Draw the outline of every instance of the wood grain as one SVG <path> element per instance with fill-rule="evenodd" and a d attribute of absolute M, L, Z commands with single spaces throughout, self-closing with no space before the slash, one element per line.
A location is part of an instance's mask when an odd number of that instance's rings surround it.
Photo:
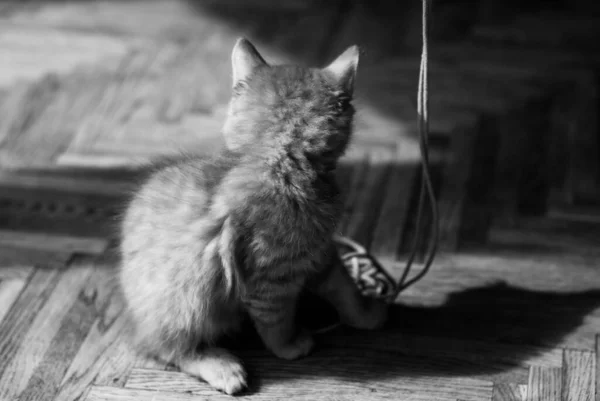
<path fill-rule="evenodd" d="M 562 366 L 562 350 L 558 349 L 485 342 L 484 341 L 456 339 L 403 333 L 399 330 L 388 329 L 388 332 L 384 335 L 368 333 L 345 332 L 321 338 L 322 343 L 332 347 L 338 344 L 346 344 L 359 349 L 369 349 L 388 350 L 410 356 L 428 358 L 446 358 L 457 363 L 462 361 L 481 365 L 480 372 L 494 368 L 500 371 L 509 370 L 511 366 L 527 367 L 533 365 L 551 368 L 558 368 Z M 371 343 L 375 336 L 377 340 L 376 344 Z M 525 380 L 519 384 L 526 384 Z"/>
<path fill-rule="evenodd" d="M 599 225 L 591 221 L 571 221 L 563 219 L 544 219 L 534 218 L 526 219 L 522 218 L 518 222 L 512 223 L 512 227 L 498 223 L 490 229 L 489 236 L 490 243 L 516 248 L 518 244 L 523 248 L 545 250 L 559 254 L 566 253 L 594 254 L 597 250 L 594 246 Z"/>
<path fill-rule="evenodd" d="M 515 112 L 508 118 L 504 118 L 496 123 L 496 128 L 499 142 L 496 159 L 496 170 L 494 178 L 494 185 L 493 200 L 495 207 L 494 220 L 501 221 L 506 224 L 518 217 L 519 213 L 518 207 L 519 197 L 519 184 L 524 175 L 524 171 L 535 132 L 526 125 L 528 113 L 524 110 Z"/>
<path fill-rule="evenodd" d="M 33 371 L 24 390 L 19 396 L 19 400 L 44 400 L 60 391 L 64 375 L 85 338 L 95 318 L 94 301 L 96 294 L 81 290 L 75 303 L 70 307 L 42 359 Z"/>
<path fill-rule="evenodd" d="M 361 192 L 362 188 L 365 184 L 366 179 L 370 166 L 368 162 L 368 155 L 364 152 L 356 152 L 351 159 L 351 180 L 347 180 L 347 190 L 345 194 L 344 206 L 344 210 L 338 225 L 338 231 L 344 234 L 347 234 L 347 228 L 350 219 L 356 207 L 356 204 Z"/>
<path fill-rule="evenodd" d="M 492 401 L 529 401 L 526 399 L 527 391 L 527 386 L 518 384 L 510 383 L 498 383 L 494 385 Z"/>
<path fill-rule="evenodd" d="M 0 379 L 0 394 L 6 398 L 20 397 L 25 394 L 32 399 L 43 397 L 44 393 L 28 394 L 29 388 L 29 381 L 45 359 L 45 354 L 54 352 L 57 348 L 52 347 L 54 337 L 58 335 L 64 319 L 73 305 L 77 300 L 80 289 L 90 277 L 92 271 L 91 267 L 81 267 L 75 268 L 71 268 L 60 273 L 58 280 L 50 295 L 38 310 L 27 331 L 22 333 L 19 344 L 13 347 L 12 355 L 3 360 L 5 361 Z M 57 371 L 47 368 L 43 372 L 52 375 Z M 8 317 L 3 322 L 9 322 Z M 79 315 L 73 318 L 78 319 Z"/>
<path fill-rule="evenodd" d="M 5 265 L 0 263 L 0 280 L 7 280 L 16 279 L 27 280 L 35 270 L 34 264 L 14 264 L 10 263 Z M 0 255 L 8 250 L 0 248 Z"/>
<path fill-rule="evenodd" d="M 440 217 L 439 226 L 440 233 L 439 235 L 440 251 L 452 252 L 456 250 L 459 242 L 460 227 L 463 217 L 462 210 L 464 206 L 464 199 L 466 195 L 466 187 L 472 165 L 474 146 L 474 141 L 476 137 L 474 131 L 478 129 L 478 125 L 470 127 L 466 125 L 455 129 L 450 140 L 451 144 L 448 154 L 449 161 L 445 164 L 444 169 L 441 188 L 438 203 L 438 212 Z"/>
<path fill-rule="evenodd" d="M 598 108 L 598 74 L 590 71 L 580 71 L 578 78 L 558 92 L 553 105 L 552 127 L 555 140 L 549 144 L 552 151 L 548 156 L 558 165 L 552 170 L 556 190 L 560 192 L 558 201 L 575 207 L 581 199 L 594 198 L 585 195 L 594 193 L 598 188 L 598 181 L 600 172 L 597 160 L 599 151 L 598 126 L 596 115 Z"/>
<path fill-rule="evenodd" d="M 364 185 L 357 189 L 357 195 L 354 205 L 353 212 L 345 228 L 345 234 L 364 246 L 370 248 L 372 237 L 373 228 L 377 221 L 376 214 L 380 212 L 386 185 L 390 170 L 390 163 L 393 153 L 388 151 L 382 151 L 370 152 L 368 161 L 369 167 L 367 174 L 364 178 Z"/>
<path fill-rule="evenodd" d="M 215 392 L 208 397 L 199 397 L 193 394 L 172 392 L 160 392 L 144 390 L 116 388 L 117 387 L 110 387 L 92 386 L 84 401 L 136 401 L 141 400 L 164 401 L 224 401 L 231 400 L 231 396 Z M 310 398 L 303 398 L 306 400 L 312 399 Z"/>
<path fill-rule="evenodd" d="M 23 343 L 23 339 L 40 310 L 51 295 L 61 275 L 56 270 L 46 270 L 38 269 L 32 276 L 24 290 L 20 294 L 0 324 L 0 383 L 5 382 L 1 387 L 3 393 L 7 390 L 6 386 L 12 386 L 11 380 L 4 380 L 7 369 Z"/>
<path fill-rule="evenodd" d="M 529 380 L 527 390 L 527 400 L 534 401 L 560 401 L 562 388 L 561 369 L 559 368 L 549 368 L 536 366 L 532 366 L 530 369 Z"/>
<path fill-rule="evenodd" d="M 600 335 L 596 335 L 595 338 L 595 392 L 595 396 L 594 400 L 597 401 L 600 399 L 600 392 L 598 388 L 598 387 L 600 383 L 600 369 L 598 369 L 598 366 L 600 366 Z"/>
<path fill-rule="evenodd" d="M 81 177 L 73 176 L 72 172 L 56 169 L 48 171 L 32 172 L 31 169 L 20 171 L 0 171 L 0 187 L 19 188 L 34 190 L 45 189 L 94 195 L 122 196 L 129 193 L 132 187 L 130 183 L 114 179 L 105 179 L 87 176 Z"/>
<path fill-rule="evenodd" d="M 22 231 L 39 233 L 48 232 L 48 227 L 52 227 L 52 233 L 73 237 L 82 237 L 105 238 L 115 233 L 115 217 L 123 200 L 112 196 L 93 196 L 83 193 L 58 191 L 53 189 L 43 189 L 33 190 L 15 187 L 4 187 L 0 202 L 0 228 L 7 230 Z"/>
<path fill-rule="evenodd" d="M 415 180 L 418 172 L 417 155 L 413 146 L 400 146 L 396 156 L 391 162 L 390 171 L 379 215 L 374 228 L 371 251 L 376 257 L 386 259 L 396 259 L 398 251 L 403 240 L 403 234 L 408 216 L 409 201 L 412 191 L 415 186 Z"/>
<path fill-rule="evenodd" d="M 580 351 L 574 350 L 564 350 L 563 373 L 562 401 L 593 401 L 595 398 L 596 385 L 594 372 L 595 368 L 595 356 L 593 352 Z"/>
<path fill-rule="evenodd" d="M 294 370 L 290 367 L 278 372 L 271 372 L 261 369 L 261 382 L 257 393 L 241 399 L 277 399 L 293 397 L 295 399 L 299 396 L 303 399 L 317 398 L 354 399 L 358 398 L 368 400 L 387 399 L 388 395 L 378 393 L 389 390 L 399 397 L 405 397 L 411 394 L 417 400 L 454 400 L 458 398 L 466 400 L 485 400 L 491 398 L 491 387 L 485 382 L 479 382 L 468 380 L 455 382 L 455 384 L 443 383 L 433 378 L 429 379 L 422 379 L 413 377 L 405 380 L 399 379 L 393 382 L 385 380 L 354 381 L 342 380 L 325 377 L 311 377 L 294 379 Z M 183 373 L 175 372 L 135 369 L 127 383 L 126 388 L 164 392 L 174 392 L 189 393 L 202 397 L 212 397 L 216 392 L 204 383 Z"/>
<path fill-rule="evenodd" d="M 26 279 L 12 278 L 4 278 L 0 280 L 0 323 L 8 312 L 18 297 L 24 287 L 26 283 Z"/>
<path fill-rule="evenodd" d="M 108 245 L 107 239 L 85 238 L 28 232 L 23 232 L 12 230 L 0 230 L 0 247 L 8 247 L 13 246 L 24 250 L 29 249 L 36 251 L 54 252 L 64 254 L 82 253 L 83 254 L 100 254 L 104 252 Z"/>
<path fill-rule="evenodd" d="M 94 275 L 82 291 L 86 294 L 93 294 L 94 305 L 88 313 L 92 313 L 93 321 L 77 352 L 73 357 L 61 383 L 57 398 L 61 400 L 77 400 L 88 390 L 90 385 L 94 383 L 111 386 L 122 386 L 126 379 L 128 371 L 132 368 L 136 358 L 125 338 L 126 330 L 126 316 L 122 314 L 123 304 L 115 285 L 112 259 L 107 260 L 97 261 Z"/>
<path fill-rule="evenodd" d="M 53 251 L 34 249 L 30 249 L 26 247 L 12 246 L 0 246 L 0 277 L 4 277 L 10 275 L 26 274 L 27 270 L 35 266 L 50 268 L 61 268 L 67 265 L 74 255 L 68 252 Z"/>

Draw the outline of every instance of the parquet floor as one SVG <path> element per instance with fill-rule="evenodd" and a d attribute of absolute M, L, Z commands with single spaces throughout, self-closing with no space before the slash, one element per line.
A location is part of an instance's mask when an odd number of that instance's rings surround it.
<path fill-rule="evenodd" d="M 0 3 L 0 368 L 0 400 L 144 400 L 163 401 L 230 399 L 170 367 L 134 356 L 123 339 L 122 303 L 114 288 L 114 228 L 120 203 L 136 178 L 136 163 L 154 155 L 193 148 L 210 154 L 222 146 L 219 130 L 229 91 L 229 53 L 237 35 L 247 35 L 271 60 L 323 64 L 344 47 L 357 42 L 366 49 L 359 71 L 355 143 L 338 172 L 346 197 L 346 210 L 339 230 L 368 246 L 393 275 L 399 275 L 413 237 L 419 173 L 415 106 L 418 61 L 419 5 L 400 2 L 240 1 L 7 1 Z M 453 401 L 596 400 L 600 323 L 600 197 L 598 107 L 600 48 L 596 41 L 598 16 L 534 11 L 492 21 L 445 4 L 438 7 L 431 70 L 432 161 L 441 217 L 441 253 L 428 277 L 402 294 L 385 330 L 366 333 L 343 328 L 318 336 L 319 347 L 310 357 L 292 362 L 278 360 L 266 353 L 250 334 L 237 347 L 252 373 L 250 391 L 239 398 L 251 400 L 384 400 Z M 317 309 L 305 308 L 304 319 L 317 320 Z M 458 22 L 470 29 L 458 32 Z M 493 9 L 494 1 L 480 2 Z"/>

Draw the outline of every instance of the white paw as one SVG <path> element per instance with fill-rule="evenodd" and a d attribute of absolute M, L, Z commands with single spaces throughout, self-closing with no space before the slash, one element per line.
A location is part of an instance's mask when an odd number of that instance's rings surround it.
<path fill-rule="evenodd" d="M 218 390 L 231 395 L 239 392 L 247 387 L 247 375 L 245 370 L 240 361 L 234 356 L 225 351 L 217 350 L 213 350 L 197 359 L 185 363 L 180 367 L 187 373 L 205 380 L 209 385 Z"/>
<path fill-rule="evenodd" d="M 293 341 L 287 344 L 277 347 L 277 349 L 273 349 L 274 354 L 280 358 L 284 359 L 289 360 L 297 359 L 307 355 L 311 352 L 315 344 L 313 338 L 307 330 L 301 330 Z"/>
<path fill-rule="evenodd" d="M 238 360 L 220 360 L 219 361 L 215 361 L 212 372 L 206 374 L 204 378 L 212 387 L 225 393 L 230 395 L 235 394 L 246 388 L 247 384 L 247 375 L 245 369 Z"/>

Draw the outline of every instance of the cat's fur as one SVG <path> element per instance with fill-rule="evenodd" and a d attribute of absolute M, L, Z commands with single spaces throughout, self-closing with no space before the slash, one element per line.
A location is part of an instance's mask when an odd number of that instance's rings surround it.
<path fill-rule="evenodd" d="M 246 373 L 240 361 L 229 352 L 214 345 L 219 338 L 236 330 L 245 316 L 249 316 L 267 348 L 280 358 L 293 359 L 308 354 L 313 346 L 312 336 L 295 323 L 296 301 L 301 290 L 311 288 L 333 304 L 345 323 L 361 328 L 376 328 L 385 321 L 386 309 L 383 304 L 362 298 L 338 259 L 331 240 L 342 207 L 332 171 L 350 140 L 353 109 L 351 100 L 358 59 L 357 47 L 351 47 L 325 69 L 311 69 L 294 66 L 269 66 L 247 40 L 239 39 L 233 51 L 233 94 L 223 131 L 228 149 L 212 158 L 185 156 L 158 164 L 134 196 L 125 213 L 122 229 L 120 282 L 133 328 L 135 341 L 141 351 L 176 365 L 183 371 L 203 379 L 216 388 L 230 394 L 240 391 L 246 384 Z"/>

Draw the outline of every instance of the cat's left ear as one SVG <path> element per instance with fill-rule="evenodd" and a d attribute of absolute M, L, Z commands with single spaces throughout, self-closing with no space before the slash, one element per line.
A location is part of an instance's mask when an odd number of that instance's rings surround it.
<path fill-rule="evenodd" d="M 347 94 L 352 95 L 353 94 L 355 78 L 356 76 L 359 58 L 359 50 L 358 46 L 351 46 L 326 67 L 323 70 L 327 72 L 335 79 L 335 83 L 343 89 Z"/>
<path fill-rule="evenodd" d="M 267 65 L 266 61 L 263 58 L 258 52 L 251 42 L 244 38 L 239 38 L 236 43 L 232 52 L 233 87 L 235 87 L 237 83 L 247 78 L 252 72 L 256 68 L 262 65 Z"/>

